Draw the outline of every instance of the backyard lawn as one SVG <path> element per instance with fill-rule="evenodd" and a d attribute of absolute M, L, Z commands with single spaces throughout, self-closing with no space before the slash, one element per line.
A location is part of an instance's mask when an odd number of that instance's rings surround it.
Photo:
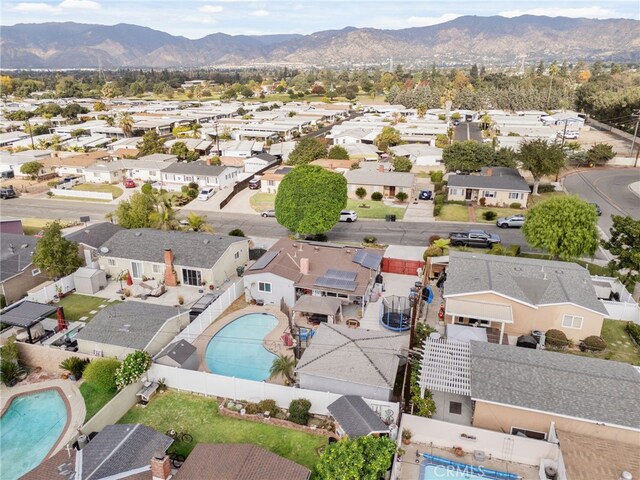
<path fill-rule="evenodd" d="M 73 187 L 72 190 L 93 192 L 106 193 L 110 193 L 113 195 L 113 199 L 117 199 L 119 197 L 123 194 L 123 190 L 115 185 L 103 184 L 81 184 Z"/>
<path fill-rule="evenodd" d="M 640 365 L 640 349 L 632 340 L 625 329 L 627 322 L 617 320 L 605 319 L 603 325 L 601 334 L 608 346 L 605 354 L 605 358 L 621 362 L 630 363 L 636 365 Z"/>
<path fill-rule="evenodd" d="M 386 215 L 394 214 L 398 220 L 402 220 L 405 213 L 407 204 L 406 202 L 401 206 L 395 207 L 386 205 L 381 201 L 364 200 L 352 199 L 348 199 L 346 208 L 356 212 L 359 218 L 372 219 L 380 219 L 384 220 Z M 362 209 L 361 205 L 367 206 Z"/>
<path fill-rule="evenodd" d="M 451 204 L 445 204 L 442 208 L 440 215 L 436 217 L 438 221 L 451 221 L 468 222 L 469 218 L 468 207 L 463 205 Z"/>
<path fill-rule="evenodd" d="M 118 423 L 142 423 L 164 433 L 170 429 L 190 433 L 194 440 L 190 443 L 178 442 L 174 443 L 173 449 L 180 454 L 188 455 L 197 443 L 246 443 L 255 444 L 311 469 L 319 459 L 316 449 L 327 444 L 326 437 L 304 433 L 299 431 L 262 423 L 257 423 L 223 416 L 218 413 L 218 402 L 212 399 L 185 393 L 168 391 L 157 395 L 146 408 L 136 405 L 120 419 Z"/>
<path fill-rule="evenodd" d="M 40 231 L 44 229 L 47 224 L 53 221 L 48 219 L 30 218 L 23 218 L 22 223 L 24 235 L 32 236 L 36 234 Z"/>
<path fill-rule="evenodd" d="M 91 418 L 116 395 L 117 391 L 111 392 L 105 392 L 95 388 L 93 385 L 86 382 L 84 382 L 78 387 L 85 401 L 86 413 L 85 422 Z"/>
<path fill-rule="evenodd" d="M 61 299 L 55 306 L 63 307 L 65 319 L 69 321 L 79 321 L 81 317 L 88 317 L 85 321 L 90 321 L 95 314 L 89 313 L 92 311 L 100 311 L 99 305 L 105 305 L 109 306 L 120 302 L 119 301 L 109 302 L 104 298 L 74 293 Z M 52 314 L 52 318 L 56 318 L 56 314 Z"/>

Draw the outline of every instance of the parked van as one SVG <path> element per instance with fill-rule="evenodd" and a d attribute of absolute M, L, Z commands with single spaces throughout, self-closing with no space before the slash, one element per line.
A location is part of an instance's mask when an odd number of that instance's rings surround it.
<path fill-rule="evenodd" d="M 260 189 L 261 187 L 261 182 L 260 178 L 254 178 L 249 181 L 248 186 L 249 189 Z"/>

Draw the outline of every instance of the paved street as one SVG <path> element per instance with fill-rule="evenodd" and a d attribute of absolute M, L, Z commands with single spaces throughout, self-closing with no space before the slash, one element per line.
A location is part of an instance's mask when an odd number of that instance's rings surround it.
<path fill-rule="evenodd" d="M 477 122 L 469 123 L 465 122 L 461 122 L 458 126 L 454 128 L 454 141 L 458 141 L 475 140 L 482 143 L 482 135 L 481 131 Z"/>
<path fill-rule="evenodd" d="M 613 169 L 601 170 L 597 169 L 591 171 L 578 173 L 568 176 L 564 180 L 564 185 L 566 190 L 571 193 L 576 194 L 590 202 L 597 203 L 601 208 L 603 213 L 599 220 L 599 224 L 603 231 L 607 234 L 612 224 L 611 215 L 629 215 L 636 219 L 640 219 L 640 199 L 630 190 L 629 185 L 640 180 L 640 169 Z"/>

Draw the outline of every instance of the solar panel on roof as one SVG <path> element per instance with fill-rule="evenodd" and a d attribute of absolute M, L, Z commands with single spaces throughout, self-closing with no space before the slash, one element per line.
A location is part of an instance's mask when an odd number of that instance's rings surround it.
<path fill-rule="evenodd" d="M 278 255 L 278 252 L 266 252 L 263 256 L 258 259 L 248 270 L 258 270 L 263 269 L 270 264 L 273 259 Z"/>
<path fill-rule="evenodd" d="M 355 263 L 360 264 L 366 255 L 367 253 L 363 250 L 358 250 L 354 256 L 352 261 Z"/>
<path fill-rule="evenodd" d="M 355 280 L 357 273 L 355 272 L 336 269 L 328 269 L 324 275 L 326 277 L 330 277 L 338 279 L 350 280 L 351 281 Z"/>
<path fill-rule="evenodd" d="M 372 270 L 376 270 L 379 266 L 382 260 L 381 256 L 375 254 L 367 253 L 364 258 L 361 264 L 363 266 Z"/>
<path fill-rule="evenodd" d="M 355 291 L 357 287 L 357 283 L 354 281 L 323 276 L 316 279 L 314 283 L 315 286 L 329 288 L 348 291 Z"/>

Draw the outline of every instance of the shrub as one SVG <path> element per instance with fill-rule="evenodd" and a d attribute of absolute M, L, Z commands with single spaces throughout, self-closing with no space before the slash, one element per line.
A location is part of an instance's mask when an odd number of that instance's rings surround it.
<path fill-rule="evenodd" d="M 483 219 L 490 221 L 495 219 L 497 217 L 497 213 L 493 211 L 487 211 L 482 214 Z"/>
<path fill-rule="evenodd" d="M 4 359 L 0 359 L 0 381 L 8 386 L 13 386 L 17 381 L 19 377 L 23 371 L 17 363 Z"/>
<path fill-rule="evenodd" d="M 302 425 L 307 425 L 309 417 L 309 411 L 311 406 L 311 402 L 306 399 L 296 399 L 292 400 L 289 406 L 289 420 L 295 423 Z"/>
<path fill-rule="evenodd" d="M 246 236 L 242 230 L 238 228 L 237 228 L 228 232 L 228 234 L 229 236 L 244 237 Z"/>
<path fill-rule="evenodd" d="M 367 193 L 366 189 L 362 187 L 358 187 L 355 192 L 356 196 L 361 200 L 366 197 Z"/>
<path fill-rule="evenodd" d="M 149 183 L 144 183 L 141 188 L 141 192 L 144 194 L 148 195 L 152 193 L 153 188 L 151 184 Z"/>
<path fill-rule="evenodd" d="M 517 245 L 510 245 L 507 250 L 507 256 L 512 256 L 516 257 L 520 255 L 521 249 L 520 245 L 515 244 Z"/>
<path fill-rule="evenodd" d="M 507 248 L 500 244 L 493 244 L 490 249 L 489 254 L 503 256 L 507 255 Z"/>
<path fill-rule="evenodd" d="M 485 197 L 481 197 L 479 200 L 479 204 L 484 207 L 486 204 L 486 199 Z"/>
<path fill-rule="evenodd" d="M 520 209 L 522 207 L 520 202 L 514 202 L 510 204 L 510 208 L 515 209 Z"/>
<path fill-rule="evenodd" d="M 442 256 L 443 254 L 443 250 L 442 248 L 435 245 L 432 245 L 427 248 L 423 254 L 423 259 L 426 261 L 428 257 Z"/>
<path fill-rule="evenodd" d="M 462 201 L 458 200 L 456 201 L 447 201 L 446 203 L 450 205 L 458 205 L 467 206 L 467 202 L 466 201 Z"/>
<path fill-rule="evenodd" d="M 555 191 L 555 186 L 554 186 L 550 184 L 540 184 L 538 188 L 538 193 L 550 193 Z"/>
<path fill-rule="evenodd" d="M 593 335 L 586 338 L 582 342 L 587 349 L 597 351 L 601 351 L 606 349 L 607 344 L 602 337 L 597 336 Z"/>
<path fill-rule="evenodd" d="M 439 216 L 441 214 L 442 206 L 442 205 L 435 204 L 433 213 L 435 217 Z"/>
<path fill-rule="evenodd" d="M 150 367 L 152 363 L 152 359 L 148 353 L 138 350 L 127 355 L 124 360 L 115 373 L 115 381 L 118 389 L 120 390 L 129 385 L 137 381 Z"/>
<path fill-rule="evenodd" d="M 442 191 L 445 184 L 443 183 L 445 182 L 434 182 L 434 191 L 436 192 L 440 192 Z"/>
<path fill-rule="evenodd" d="M 408 194 L 404 192 L 398 192 L 395 196 L 396 199 L 401 202 L 405 202 L 407 199 L 408 198 Z"/>
<path fill-rule="evenodd" d="M 258 407 L 258 405 L 254 403 L 247 403 L 245 407 L 245 411 L 247 414 L 254 415 L 258 413 L 260 413 Z"/>
<path fill-rule="evenodd" d="M 565 333 L 559 330 L 555 329 L 551 329 L 546 332 L 545 337 L 545 345 L 558 348 L 562 347 L 566 347 L 569 343 L 567 337 Z"/>
<path fill-rule="evenodd" d="M 18 346 L 16 342 L 16 335 L 14 334 L 8 337 L 4 345 L 0 347 L 0 357 L 4 360 L 12 362 L 17 364 L 19 359 L 19 350 Z"/>
<path fill-rule="evenodd" d="M 72 356 L 65 359 L 59 366 L 61 368 L 68 371 L 72 375 L 78 380 L 82 377 L 83 372 L 90 361 L 89 359 L 82 359 L 76 356 Z"/>
<path fill-rule="evenodd" d="M 92 386 L 98 390 L 105 392 L 116 391 L 115 371 L 120 367 L 120 362 L 114 358 L 103 358 L 94 360 L 86 366 L 83 375 L 86 382 L 92 384 Z"/>
<path fill-rule="evenodd" d="M 47 185 L 51 187 L 55 187 L 60 183 L 59 180 L 52 180 L 47 182 Z"/>
<path fill-rule="evenodd" d="M 638 345 L 640 345 L 640 325 L 636 324 L 633 322 L 628 322 L 625 328 L 626 331 L 635 342 Z"/>
<path fill-rule="evenodd" d="M 438 235 L 431 235 L 428 240 L 428 245 L 433 245 L 436 240 L 440 240 L 442 237 Z"/>
<path fill-rule="evenodd" d="M 444 173 L 441 171 L 434 171 L 430 173 L 430 179 L 432 183 L 441 183 L 443 180 Z"/>
<path fill-rule="evenodd" d="M 1 294 L 0 295 L 0 309 L 1 309 L 5 308 L 7 304 L 6 303 L 6 299 L 5 295 Z"/>
<path fill-rule="evenodd" d="M 258 412 L 262 413 L 269 412 L 270 417 L 275 417 L 279 411 L 279 409 L 275 401 L 271 399 L 266 399 L 261 401 L 257 404 Z"/>
<path fill-rule="evenodd" d="M 373 192 L 371 195 L 371 200 L 376 201 L 381 201 L 383 197 L 383 194 L 380 192 Z"/>
<path fill-rule="evenodd" d="M 363 243 L 368 244 L 375 244 L 377 240 L 378 239 L 374 236 L 365 236 L 363 239 Z"/>
<path fill-rule="evenodd" d="M 328 241 L 328 237 L 327 235 L 323 233 L 318 233 L 320 234 L 315 234 L 306 236 L 304 240 L 319 242 L 326 242 Z"/>

